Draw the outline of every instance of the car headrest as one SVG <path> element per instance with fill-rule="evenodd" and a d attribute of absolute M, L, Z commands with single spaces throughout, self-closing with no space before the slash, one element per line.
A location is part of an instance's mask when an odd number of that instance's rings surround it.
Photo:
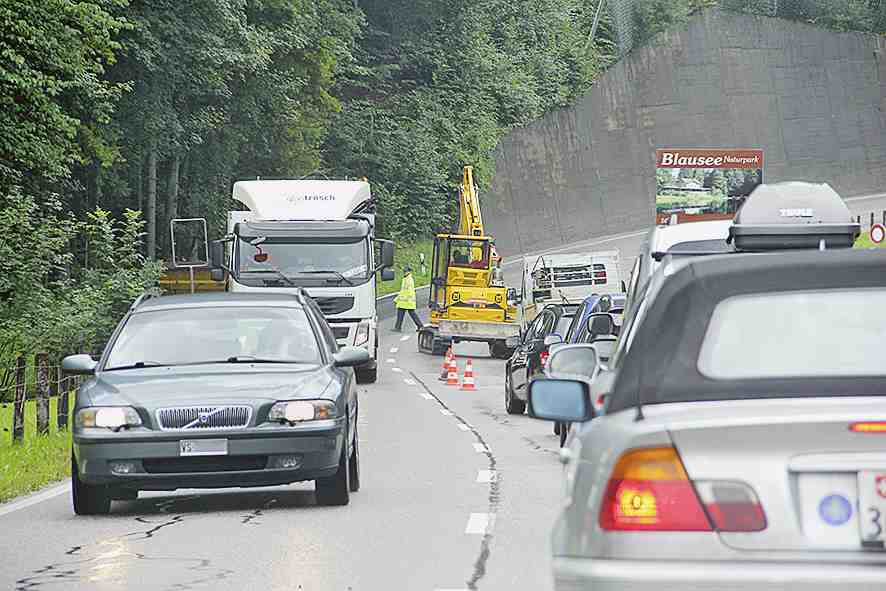
<path fill-rule="evenodd" d="M 615 327 L 614 323 L 611 317 L 607 315 L 603 315 L 599 316 L 596 316 L 592 319 L 589 333 L 593 336 L 609 335 L 613 334 Z"/>

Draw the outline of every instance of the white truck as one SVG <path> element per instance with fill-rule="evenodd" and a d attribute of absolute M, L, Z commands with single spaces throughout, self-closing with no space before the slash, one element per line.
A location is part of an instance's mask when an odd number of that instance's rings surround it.
<path fill-rule="evenodd" d="M 618 249 L 585 253 L 540 255 L 524 258 L 521 306 L 522 327 L 528 326 L 544 306 L 552 303 L 578 306 L 588 297 L 595 294 L 618 293 L 625 291 L 625 285 L 621 275 Z"/>
<path fill-rule="evenodd" d="M 211 255 L 214 278 L 225 277 L 227 290 L 234 292 L 285 293 L 301 288 L 317 303 L 328 321 L 338 344 L 365 347 L 370 352 L 371 361 L 356 370 L 358 383 L 371 383 L 377 380 L 378 361 L 377 273 L 384 280 L 393 280 L 394 243 L 376 238 L 374 204 L 369 183 L 364 181 L 310 180 L 251 180 L 234 182 L 233 198 L 248 210 L 228 212 L 226 239 L 212 243 Z"/>

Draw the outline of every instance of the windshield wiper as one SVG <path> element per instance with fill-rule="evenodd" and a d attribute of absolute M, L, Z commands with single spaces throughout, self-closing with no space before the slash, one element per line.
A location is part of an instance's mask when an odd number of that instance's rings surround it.
<path fill-rule="evenodd" d="M 265 273 L 272 273 L 277 275 L 285 281 L 289 285 L 293 287 L 299 287 L 294 281 L 277 268 L 269 268 L 265 269 L 262 269 L 246 271 L 241 272 L 261 274 Z"/>
<path fill-rule="evenodd" d="M 284 359 L 261 358 L 259 357 L 247 355 L 230 356 L 226 360 L 227 363 L 276 363 L 287 364 L 308 363 L 304 361 Z"/>
<path fill-rule="evenodd" d="M 172 364 L 153 361 L 140 361 L 132 364 L 105 368 L 105 371 L 121 370 L 132 369 L 136 369 L 150 367 L 162 367 L 174 365 Z"/>
<path fill-rule="evenodd" d="M 334 275 L 340 279 L 338 280 L 345 282 L 351 286 L 355 285 L 350 279 L 346 277 L 340 272 L 332 270 L 321 270 L 319 271 L 303 271 L 298 273 L 301 274 L 309 275 L 324 274 L 329 274 Z"/>

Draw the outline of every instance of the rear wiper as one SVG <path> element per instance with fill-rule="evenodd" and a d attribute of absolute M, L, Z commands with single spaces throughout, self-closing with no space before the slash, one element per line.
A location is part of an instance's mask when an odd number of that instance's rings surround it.
<path fill-rule="evenodd" d="M 345 282 L 351 286 L 355 285 L 350 279 L 346 277 L 341 273 L 337 271 L 331 270 L 322 270 L 318 271 L 302 271 L 298 274 L 312 275 L 319 274 L 328 274 L 335 275 L 341 281 Z"/>
<path fill-rule="evenodd" d="M 132 369 L 144 368 L 149 367 L 158 367 L 171 366 L 172 364 L 153 361 L 140 361 L 132 364 L 105 368 L 105 371 L 121 370 Z"/>

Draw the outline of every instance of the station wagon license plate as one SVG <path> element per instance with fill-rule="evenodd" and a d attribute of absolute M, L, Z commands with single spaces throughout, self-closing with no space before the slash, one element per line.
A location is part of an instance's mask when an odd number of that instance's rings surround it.
<path fill-rule="evenodd" d="M 180 440 L 180 456 L 215 456 L 228 454 L 228 439 L 200 439 L 196 440 Z"/>
<path fill-rule="evenodd" d="M 858 475 L 859 507 L 859 517 L 861 538 L 864 546 L 875 548 L 883 548 L 886 540 L 886 472 L 860 471 Z"/>

